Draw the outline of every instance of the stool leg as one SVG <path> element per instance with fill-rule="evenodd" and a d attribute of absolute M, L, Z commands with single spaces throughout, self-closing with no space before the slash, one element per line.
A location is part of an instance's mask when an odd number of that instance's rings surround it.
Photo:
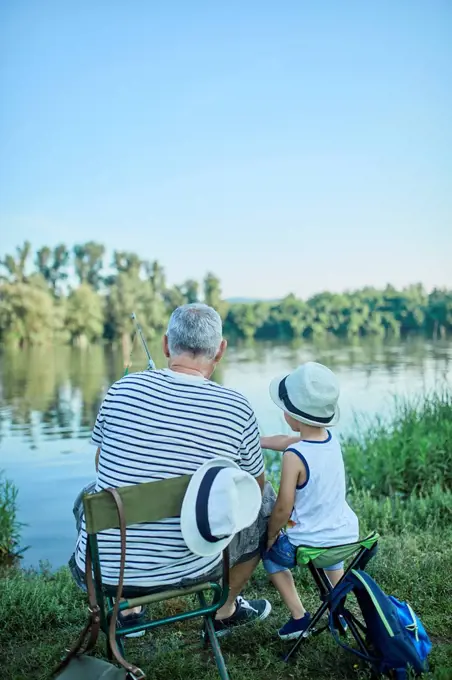
<path fill-rule="evenodd" d="M 317 623 L 321 618 L 328 608 L 328 602 L 324 602 L 318 610 L 312 619 L 308 627 L 304 633 L 298 638 L 293 646 L 284 658 L 284 662 L 288 662 L 292 656 L 296 653 L 300 646 L 306 638 L 310 630 L 315 627 Z"/>

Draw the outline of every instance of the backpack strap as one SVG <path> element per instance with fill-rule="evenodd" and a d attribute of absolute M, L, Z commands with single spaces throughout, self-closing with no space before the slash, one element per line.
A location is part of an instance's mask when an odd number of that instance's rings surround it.
<path fill-rule="evenodd" d="M 368 662 L 375 663 L 379 663 L 379 659 L 369 654 L 366 654 L 344 643 L 340 638 L 338 631 L 334 625 L 333 612 L 330 612 L 329 619 L 329 628 L 332 635 L 337 644 L 347 651 L 348 651 L 361 658 Z"/>
<path fill-rule="evenodd" d="M 369 662 L 374 663 L 379 663 L 378 659 L 369 654 L 366 654 L 348 645 L 341 640 L 334 622 L 335 615 L 344 614 L 345 597 L 356 588 L 362 588 L 362 584 L 357 580 L 353 573 L 349 573 L 339 585 L 335 587 L 330 595 L 330 599 L 329 628 L 337 644 L 344 649 Z"/>

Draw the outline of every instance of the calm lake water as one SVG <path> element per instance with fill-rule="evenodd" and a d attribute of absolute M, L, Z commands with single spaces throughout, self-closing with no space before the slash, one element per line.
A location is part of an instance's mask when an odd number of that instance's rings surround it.
<path fill-rule="evenodd" d="M 0 467 L 19 488 L 19 517 L 26 525 L 23 530 L 23 545 L 31 545 L 23 560 L 24 565 L 37 565 L 42 559 L 57 567 L 67 562 L 76 539 L 72 513 L 73 500 L 82 486 L 94 478 L 94 449 L 89 444 L 90 431 L 103 397 L 110 384 L 123 374 L 121 355 L 98 348 L 84 352 L 63 348 L 0 354 Z M 346 432 L 376 416 L 390 417 L 395 396 L 409 397 L 452 382 L 452 343 L 428 342 L 417 338 L 401 343 L 382 343 L 377 341 L 351 345 L 337 342 L 314 345 L 304 343 L 297 346 L 272 346 L 263 344 L 231 348 L 215 375 L 217 381 L 240 391 L 248 397 L 256 412 L 262 431 L 268 434 L 284 430 L 281 412 L 271 404 L 268 394 L 268 384 L 275 375 L 284 374 L 303 361 L 316 360 L 326 364 L 336 371 L 342 386 L 341 406 L 342 418 L 337 430 Z M 140 347 L 134 351 L 134 370 L 141 370 L 147 365 Z M 158 367 L 165 364 L 157 347 L 152 352 Z"/>

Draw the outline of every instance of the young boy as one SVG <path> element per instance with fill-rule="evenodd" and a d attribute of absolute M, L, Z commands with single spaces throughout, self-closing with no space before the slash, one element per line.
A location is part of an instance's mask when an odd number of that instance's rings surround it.
<path fill-rule="evenodd" d="M 337 379 L 330 369 L 318 363 L 309 362 L 300 366 L 286 377 L 273 380 L 270 386 L 270 395 L 275 404 L 284 411 L 284 419 L 297 436 L 283 436 L 261 437 L 261 447 L 283 452 L 280 488 L 278 497 L 269 521 L 267 551 L 264 556 L 263 563 L 271 579 L 291 613 L 291 619 L 278 631 L 281 639 L 294 639 L 300 636 L 309 624 L 310 615 L 304 608 L 298 595 L 290 569 L 296 566 L 297 546 L 334 546 L 353 542 L 358 539 L 358 519 L 346 502 L 345 471 L 340 443 L 328 429 L 339 421 L 339 387 Z M 328 567 L 327 574 L 333 586 L 343 576 L 343 562 Z"/>

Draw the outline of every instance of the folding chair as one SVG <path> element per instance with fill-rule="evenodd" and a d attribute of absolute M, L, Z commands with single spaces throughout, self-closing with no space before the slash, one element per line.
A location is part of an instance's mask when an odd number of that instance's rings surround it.
<path fill-rule="evenodd" d="M 223 553 L 222 575 L 188 587 L 177 588 L 170 586 L 135 590 L 126 586 L 123 591 L 124 601 L 120 603 L 119 611 L 142 605 L 154 604 L 171 599 L 196 595 L 199 601 L 199 607 L 166 617 L 142 623 L 138 625 L 118 628 L 116 632 L 116 639 L 120 652 L 124 656 L 123 637 L 128 634 L 152 629 L 165 625 L 202 617 L 204 622 L 205 640 L 210 642 L 219 674 L 222 680 L 229 680 L 227 669 L 214 629 L 213 620 L 216 612 L 227 600 L 229 589 L 229 556 L 227 548 Z M 170 517 L 180 516 L 182 502 L 190 479 L 189 475 L 158 481 L 117 488 L 123 502 L 126 526 L 146 522 L 154 522 Z M 114 500 L 106 491 L 85 495 L 83 500 L 86 527 L 93 561 L 93 571 L 97 600 L 100 609 L 101 627 L 107 638 L 107 656 L 111 660 L 112 652 L 108 637 L 108 629 L 113 610 L 113 599 L 116 593 L 116 586 L 102 585 L 97 534 L 102 531 L 119 527 L 118 515 Z M 209 591 L 212 596 L 208 603 Z"/>
<path fill-rule="evenodd" d="M 336 589 L 341 584 L 348 573 L 353 569 L 360 569 L 364 570 L 369 561 L 376 553 L 378 546 L 379 533 L 373 532 L 364 539 L 354 543 L 331 547 L 319 547 L 299 546 L 297 552 L 297 565 L 308 567 L 320 592 L 321 605 L 312 617 L 308 627 L 296 641 L 284 658 L 286 662 L 290 660 L 309 636 L 317 635 L 330 628 L 330 621 L 321 627 L 316 627 L 322 616 L 329 611 Z M 350 631 L 356 641 L 361 652 L 367 656 L 371 656 L 366 644 L 365 635 L 366 630 L 362 623 L 347 609 L 341 606 L 341 615 L 347 624 Z M 341 579 L 333 589 L 325 570 L 328 566 L 352 558 Z M 335 629 L 345 635 L 344 627 L 335 615 L 334 625 Z"/>

